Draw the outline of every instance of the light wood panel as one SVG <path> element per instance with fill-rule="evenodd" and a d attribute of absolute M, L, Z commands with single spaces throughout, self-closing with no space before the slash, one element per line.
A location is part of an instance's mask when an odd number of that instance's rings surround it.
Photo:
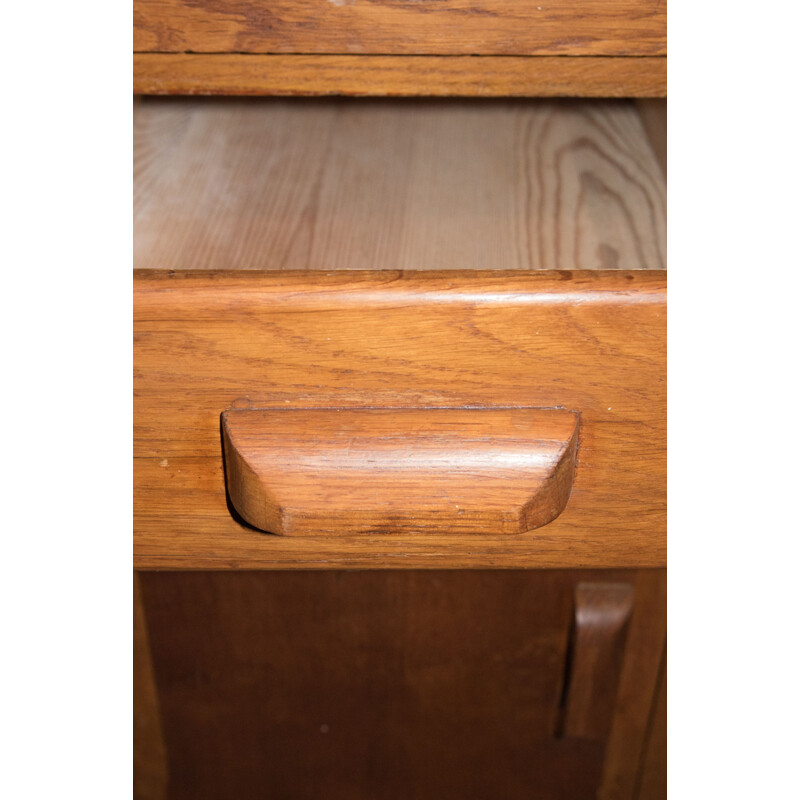
<path fill-rule="evenodd" d="M 667 99 L 649 99 L 637 101 L 637 106 L 646 132 L 654 152 L 665 176 L 667 175 Z"/>
<path fill-rule="evenodd" d="M 548 97 L 664 97 L 667 89 L 667 58 L 663 56 L 618 57 L 505 56 L 289 55 L 227 53 L 136 53 L 133 62 L 133 93 L 158 94 L 413 96 Z"/>
<path fill-rule="evenodd" d="M 262 568 L 554 566 L 662 566 L 665 562 L 666 425 L 665 404 L 665 274 L 661 272 L 372 273 L 184 272 L 136 273 L 134 285 L 134 497 L 136 566 L 147 568 Z M 558 406 L 582 414 L 575 480 L 567 508 L 555 521 L 538 530 L 508 537 L 395 534 L 292 539 L 263 534 L 236 521 L 226 503 L 219 415 L 228 408 Z"/>
<path fill-rule="evenodd" d="M 147 99 L 134 108 L 134 267 L 161 269 L 661 269 L 666 265 L 666 183 L 632 102 L 321 100 L 197 100 Z"/>
<path fill-rule="evenodd" d="M 540 4 L 515 0 L 439 0 L 432 2 L 329 0 L 271 0 L 269 4 L 240 0 L 134 0 L 134 50 L 167 52 L 304 53 L 338 54 L 349 53 L 447 54 L 666 55 L 666 3 L 661 0 L 542 0 Z"/>

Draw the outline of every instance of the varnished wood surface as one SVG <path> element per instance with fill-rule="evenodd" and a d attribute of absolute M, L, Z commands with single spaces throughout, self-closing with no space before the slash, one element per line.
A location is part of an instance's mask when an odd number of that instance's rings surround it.
<path fill-rule="evenodd" d="M 569 675 L 567 685 L 563 732 L 565 736 L 589 738 L 605 741 L 613 719 L 620 673 L 625 650 L 628 626 L 634 603 L 634 586 L 629 583 L 615 583 L 608 581 L 589 582 L 581 581 L 574 588 L 574 615 Z"/>
<path fill-rule="evenodd" d="M 257 573 L 141 573 L 171 767 L 170 798 L 278 796 L 469 798 L 525 797 L 637 799 L 633 788 L 599 776 L 604 742 L 557 736 L 560 690 L 569 665 L 568 631 L 576 583 L 631 583 L 634 587 L 634 605 L 625 645 L 624 664 L 614 716 L 625 722 L 624 752 L 612 741 L 604 754 L 616 773 L 640 774 L 639 751 L 647 744 L 649 757 L 658 757 L 646 732 L 657 681 L 666 608 L 663 571 L 545 571 Z"/>
<path fill-rule="evenodd" d="M 361 533 L 478 534 L 517 534 L 546 525 L 564 509 L 572 489 L 578 438 L 579 414 L 561 409 L 445 409 L 441 408 L 323 409 L 227 410 L 222 415 L 226 484 L 231 503 L 245 521 L 262 530 L 281 535 L 349 535 Z"/>
<path fill-rule="evenodd" d="M 133 60 L 133 92 L 139 94 L 308 95 L 391 96 L 552 97 L 665 97 L 667 88 L 667 58 L 663 56 L 595 56 L 575 57 L 553 56 L 498 56 L 292 55 L 226 53 L 136 53 Z"/>
<path fill-rule="evenodd" d="M 435 3 L 340 0 L 272 0 L 268 5 L 247 0 L 134 0 L 134 50 L 163 52 L 308 53 L 335 54 L 344 53 L 486 55 L 550 54 L 555 55 L 666 55 L 666 4 L 660 0 L 547 0 L 539 5 L 508 0 L 439 0 Z"/>
<path fill-rule="evenodd" d="M 667 800 L 667 683 L 666 650 L 663 657 L 650 720 L 645 752 L 642 759 L 636 800 Z"/>
<path fill-rule="evenodd" d="M 635 603 L 629 626 L 613 721 L 607 745 L 601 788 L 597 800 L 637 800 L 654 704 L 661 674 L 662 656 L 666 643 L 667 613 L 667 570 L 640 570 L 635 577 Z"/>
<path fill-rule="evenodd" d="M 251 573 L 143 573 L 142 580 L 171 768 L 170 798 L 180 798 L 403 798 L 586 800 L 594 797 L 601 776 L 603 742 L 554 736 L 566 656 L 573 583 L 582 578 L 603 580 L 608 576 L 554 571 Z"/>
<path fill-rule="evenodd" d="M 663 269 L 666 265 L 666 184 L 633 102 L 522 101 L 266 100 L 148 98 L 134 108 L 134 267 L 162 269 Z"/>
<path fill-rule="evenodd" d="M 665 341 L 666 309 L 664 272 L 444 272 L 216 273 L 179 271 L 134 273 L 134 502 L 135 564 L 142 568 L 301 568 L 661 566 L 665 563 L 666 421 Z M 287 538 L 264 534 L 235 521 L 226 502 L 219 415 L 228 408 L 558 406 L 581 414 L 581 431 L 574 485 L 568 506 L 556 520 L 541 529 L 513 536 L 395 535 Z"/>
<path fill-rule="evenodd" d="M 139 573 L 135 572 L 133 578 L 134 595 L 133 601 L 133 800 L 167 800 L 168 768 L 162 729 L 157 687 L 155 681 L 149 643 L 148 630 L 141 594 Z"/>

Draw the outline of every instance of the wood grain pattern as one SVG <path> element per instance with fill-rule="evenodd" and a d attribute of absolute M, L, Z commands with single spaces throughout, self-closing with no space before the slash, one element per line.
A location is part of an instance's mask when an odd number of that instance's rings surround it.
<path fill-rule="evenodd" d="M 136 273 L 134 283 L 134 480 L 135 562 L 139 568 L 263 568 L 551 566 L 662 566 L 665 558 L 665 274 L 657 272 L 442 272 L 392 273 L 345 273 L 209 272 Z M 220 413 L 230 408 L 376 407 L 557 406 L 581 412 L 581 437 L 573 490 L 567 510 L 545 528 L 511 537 L 476 537 L 393 535 L 291 538 L 265 535 L 236 522 L 227 507 L 221 460 Z"/>
<path fill-rule="evenodd" d="M 632 102 L 352 100 L 184 100 L 148 98 L 134 108 L 134 267 L 162 269 L 660 269 L 666 266 L 666 183 Z"/>
<path fill-rule="evenodd" d="M 408 409 L 324 409 L 230 410 L 221 414 L 227 490 L 232 504 L 244 520 L 258 529 L 282 535 L 341 535 L 386 533 L 517 534 L 546 525 L 562 512 L 572 490 L 580 415 L 563 409 Z"/>
<path fill-rule="evenodd" d="M 645 130 L 663 173 L 666 178 L 667 172 L 667 100 L 649 99 L 637 101 L 637 107 Z"/>
<path fill-rule="evenodd" d="M 597 796 L 599 800 L 636 800 L 653 705 L 661 673 L 662 656 L 666 643 L 667 613 L 667 570 L 641 570 L 636 574 L 634 610 L 630 621 L 614 716 L 606 750 L 601 788 Z"/>
<path fill-rule="evenodd" d="M 666 55 L 666 4 L 660 0 L 548 0 L 540 5 L 509 0 L 441 0 L 430 2 L 331 0 L 271 0 L 268 5 L 247 0 L 134 0 L 134 50 L 163 52 L 308 53 L 333 54 L 352 53 L 520 55 Z"/>
<path fill-rule="evenodd" d="M 593 582 L 581 582 L 576 585 L 570 674 L 566 692 L 563 732 L 565 736 L 606 740 L 613 717 L 628 625 L 633 606 L 634 588 L 630 583 Z"/>
<path fill-rule="evenodd" d="M 594 799 L 602 768 L 603 742 L 552 737 L 566 653 L 574 581 L 604 579 L 601 573 L 479 571 L 144 573 L 142 580 L 171 764 L 170 798 L 403 798 L 585 800 Z M 611 573 L 610 580 L 625 579 L 625 574 Z"/>
<path fill-rule="evenodd" d="M 636 589 L 629 630 L 615 716 L 626 730 L 606 747 L 607 768 L 599 797 L 634 800 L 633 783 L 626 794 L 614 775 L 639 773 L 642 748 L 651 753 L 653 737 L 646 738 L 654 689 L 663 676 L 659 666 L 666 611 L 664 570 L 615 571 L 411 571 L 380 572 L 141 572 L 143 600 L 147 612 L 170 759 L 170 797 L 260 796 L 268 786 L 275 796 L 391 797 L 391 784 L 399 797 L 580 798 L 598 797 L 603 742 L 581 739 L 553 739 L 562 673 L 565 667 L 573 588 L 577 582 L 631 582 Z M 653 783 L 654 797 L 663 797 L 663 783 Z"/>
<path fill-rule="evenodd" d="M 636 800 L 667 800 L 667 688 L 666 649 L 665 649 L 658 681 L 640 773 Z"/>
<path fill-rule="evenodd" d="M 133 600 L 133 800 L 165 800 L 167 795 L 168 769 L 160 713 L 157 688 L 155 682 L 146 620 L 142 599 L 139 574 L 134 572 L 133 581 L 134 594 Z"/>
<path fill-rule="evenodd" d="M 136 53 L 133 60 L 133 90 L 135 94 L 308 95 L 393 96 L 552 97 L 665 97 L 667 90 L 667 58 L 663 56 L 600 56 L 596 57 L 532 56 L 281 55 L 229 53 L 202 54 L 190 53 Z"/>

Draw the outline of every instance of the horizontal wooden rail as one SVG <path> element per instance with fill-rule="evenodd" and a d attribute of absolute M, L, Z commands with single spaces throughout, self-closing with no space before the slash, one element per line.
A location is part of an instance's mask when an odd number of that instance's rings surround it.
<path fill-rule="evenodd" d="M 317 95 L 388 96 L 558 97 L 665 97 L 667 88 L 667 56 L 481 56 L 345 55 L 136 53 L 134 57 L 134 94 Z"/>

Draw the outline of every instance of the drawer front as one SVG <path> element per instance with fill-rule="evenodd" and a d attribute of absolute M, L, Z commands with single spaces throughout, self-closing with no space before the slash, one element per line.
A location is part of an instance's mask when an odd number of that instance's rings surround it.
<path fill-rule="evenodd" d="M 517 0 L 452 0 L 356 2 L 352 0 L 275 0 L 265 4 L 232 0 L 134 0 L 134 50 L 141 52 L 375 54 L 428 55 L 548 55 L 657 56 L 666 54 L 666 4 L 658 0 L 556 0 L 522 3 Z"/>
<path fill-rule="evenodd" d="M 135 559 L 137 567 L 230 568 L 664 566 L 666 559 L 666 280 L 664 272 L 490 272 L 372 273 L 154 272 L 135 272 L 134 483 Z M 226 495 L 220 424 L 221 414 L 232 409 L 371 408 L 502 408 L 564 409 L 581 416 L 574 479 L 566 509 L 551 523 L 521 534 L 497 536 L 495 531 L 466 536 L 446 529 L 418 535 L 399 529 L 332 538 L 309 536 L 298 539 L 261 533 L 238 519 Z"/>

